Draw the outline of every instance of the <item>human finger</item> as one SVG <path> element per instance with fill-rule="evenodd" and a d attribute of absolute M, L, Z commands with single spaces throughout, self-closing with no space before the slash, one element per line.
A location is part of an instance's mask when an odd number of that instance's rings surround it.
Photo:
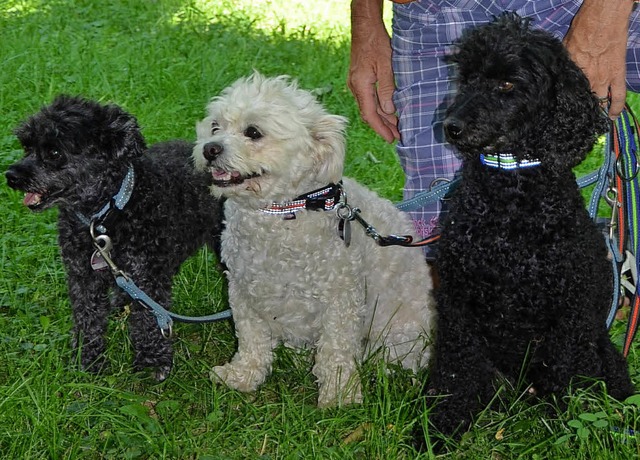
<path fill-rule="evenodd" d="M 626 99 L 626 87 L 625 74 L 616 76 L 614 80 L 611 83 L 609 94 L 610 96 L 610 100 L 608 114 L 611 119 L 614 119 L 618 117 L 624 108 Z"/>
<path fill-rule="evenodd" d="M 362 120 L 366 123 L 379 135 L 386 141 L 390 143 L 394 141 L 395 135 L 388 122 L 382 117 L 378 111 L 378 105 L 375 84 L 369 84 L 362 86 L 357 83 L 352 81 L 350 87 L 353 94 L 359 107 Z"/>

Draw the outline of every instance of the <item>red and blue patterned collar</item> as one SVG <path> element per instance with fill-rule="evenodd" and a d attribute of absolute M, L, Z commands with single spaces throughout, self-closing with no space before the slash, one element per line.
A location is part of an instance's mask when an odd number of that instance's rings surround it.
<path fill-rule="evenodd" d="M 340 200 L 342 184 L 340 182 L 337 184 L 332 183 L 326 186 L 308 193 L 299 196 L 290 201 L 279 203 L 273 203 L 258 210 L 264 213 L 274 215 L 281 215 L 287 218 L 295 218 L 295 213 L 305 210 L 322 210 L 326 211 L 334 209 Z"/>

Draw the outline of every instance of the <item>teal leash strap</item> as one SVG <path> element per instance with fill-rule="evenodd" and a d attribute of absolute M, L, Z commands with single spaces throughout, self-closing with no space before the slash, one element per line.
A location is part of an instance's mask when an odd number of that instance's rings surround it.
<path fill-rule="evenodd" d="M 603 164 L 595 173 L 595 181 L 596 185 L 592 193 L 587 207 L 590 217 L 595 220 L 597 217 L 598 207 L 601 199 L 606 197 L 607 189 L 613 179 L 615 172 L 615 155 L 613 147 L 613 142 L 611 136 L 615 135 L 612 128 L 606 138 L 605 151 Z"/>
<path fill-rule="evenodd" d="M 397 209 L 406 212 L 410 212 L 419 209 L 429 203 L 445 199 L 453 192 L 458 184 L 459 179 L 457 178 L 450 181 L 443 182 L 434 186 L 429 190 L 423 191 L 417 194 L 412 198 L 403 201 L 396 204 Z M 586 187 L 607 178 L 606 173 L 601 167 L 600 169 L 584 175 L 576 179 L 577 185 L 581 188 Z M 598 194 L 595 199 L 600 199 Z M 604 173 L 604 179 L 600 178 Z M 592 194 L 592 200 L 594 199 Z"/>
<path fill-rule="evenodd" d="M 152 299 L 144 292 L 129 278 L 123 275 L 119 275 L 115 277 L 116 284 L 134 300 L 140 303 L 151 311 L 156 318 L 157 324 L 164 336 L 170 336 L 172 332 L 172 326 L 173 320 L 188 323 L 201 323 L 214 322 L 231 318 L 232 314 L 230 309 L 210 315 L 194 317 L 181 315 L 168 311 L 163 307 Z"/>
<path fill-rule="evenodd" d="M 396 204 L 396 207 L 400 210 L 406 212 L 414 211 L 426 205 L 426 204 L 445 199 L 448 194 L 454 190 L 458 183 L 459 179 L 454 179 L 450 181 L 443 182 L 430 188 L 430 190 L 423 191 L 417 194 L 412 198 Z"/>
<path fill-rule="evenodd" d="M 597 218 L 598 207 L 601 199 L 607 199 L 607 194 L 609 187 L 613 182 L 615 177 L 615 173 L 616 156 L 613 137 L 617 134 L 612 126 L 606 137 L 603 165 L 595 172 L 596 184 L 592 192 L 588 206 L 588 211 L 591 218 L 595 221 Z M 623 257 L 618 248 L 615 232 L 611 228 L 609 234 L 605 239 L 607 248 L 612 257 L 611 263 L 613 280 L 613 295 L 608 315 L 606 321 L 606 326 L 608 330 L 612 325 L 619 306 L 620 296 L 620 288 L 621 280 L 619 267 L 623 260 Z M 617 213 L 616 209 L 612 209 L 612 213 Z M 616 206 L 615 202 L 612 206 Z"/>

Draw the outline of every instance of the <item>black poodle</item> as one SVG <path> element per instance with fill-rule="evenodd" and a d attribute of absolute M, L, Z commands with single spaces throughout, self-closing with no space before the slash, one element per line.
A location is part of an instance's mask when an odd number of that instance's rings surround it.
<path fill-rule="evenodd" d="M 439 396 L 428 419 L 439 432 L 448 435 L 468 429 L 473 416 L 491 401 L 497 376 L 515 382 L 522 376 L 537 395 L 563 394 L 576 376 L 603 380 L 611 397 L 624 398 L 634 392 L 625 360 L 610 341 L 605 322 L 612 298 L 612 272 L 603 235 L 587 213 L 571 169 L 583 160 L 599 135 L 608 129 L 607 121 L 585 75 L 571 60 L 561 42 L 545 32 L 531 29 L 527 20 L 508 12 L 491 23 L 465 32 L 452 59 L 458 69 L 458 91 L 444 122 L 445 133 L 462 158 L 461 180 L 450 201 L 450 211 L 443 224 L 438 265 L 441 282 L 438 299 L 438 327 L 435 358 L 426 394 Z"/>
<path fill-rule="evenodd" d="M 104 367 L 105 333 L 112 303 L 122 304 L 130 300 L 115 287 L 114 279 L 103 258 L 96 254 L 90 230 L 93 220 L 95 237 L 106 234 L 112 241 L 111 257 L 118 268 L 129 274 L 134 282 L 151 298 L 168 308 L 171 303 L 172 279 L 185 259 L 203 245 L 218 246 L 222 219 L 220 202 L 212 197 L 208 189 L 208 176 L 195 172 L 191 163 L 192 145 L 182 141 L 163 142 L 147 149 L 136 119 L 116 105 L 104 105 L 77 97 L 61 96 L 20 125 L 15 132 L 25 151 L 25 157 L 8 169 L 6 177 L 10 187 L 26 192 L 24 204 L 35 212 L 57 205 L 59 209 L 59 243 L 67 274 L 74 319 L 73 348 L 81 347 L 81 364 L 84 369 L 97 372 Z M 151 313 L 136 303 L 130 314 L 130 334 L 135 354 L 135 369 L 152 367 L 158 380 L 166 379 L 172 367 L 172 351 L 170 340 L 164 337 Z"/>

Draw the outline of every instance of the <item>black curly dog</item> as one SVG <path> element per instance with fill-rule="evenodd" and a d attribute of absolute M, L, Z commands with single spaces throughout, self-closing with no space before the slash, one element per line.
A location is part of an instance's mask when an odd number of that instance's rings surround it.
<path fill-rule="evenodd" d="M 5 175 L 10 187 L 26 192 L 24 203 L 35 212 L 57 205 L 59 209 L 59 244 L 67 275 L 74 320 L 73 349 L 81 346 L 80 365 L 88 371 L 101 371 L 104 366 L 105 334 L 112 305 L 121 306 L 130 300 L 115 287 L 114 279 L 109 269 L 92 270 L 92 255 L 95 250 L 89 228 L 90 220 L 111 238 L 113 245 L 111 256 L 116 265 L 131 276 L 135 283 L 153 299 L 168 308 L 171 303 L 172 279 L 184 261 L 204 244 L 218 246 L 222 220 L 220 203 L 209 195 L 206 176 L 195 172 L 191 164 L 192 145 L 182 141 L 163 142 L 147 149 L 136 119 L 116 105 L 104 105 L 78 97 L 61 96 L 20 125 L 15 132 L 25 151 L 24 158 L 9 168 Z M 130 335 L 135 354 L 134 369 L 153 368 L 157 380 L 166 379 L 172 367 L 172 349 L 170 341 L 162 335 L 152 314 L 135 302 L 130 315 Z M 124 206 L 112 203 L 121 189 L 126 189 L 119 199 Z M 125 182 L 129 169 L 133 170 L 133 183 Z"/>
<path fill-rule="evenodd" d="M 619 399 L 634 393 L 624 358 L 611 343 L 605 324 L 612 297 L 612 272 L 603 235 L 588 215 L 571 169 L 586 157 L 598 135 L 608 130 L 608 122 L 582 71 L 573 63 L 561 42 L 545 32 L 531 29 L 527 21 L 510 12 L 489 24 L 464 32 L 452 61 L 457 64 L 459 89 L 444 121 L 445 134 L 462 158 L 461 180 L 450 201 L 450 211 L 443 224 L 438 262 L 441 285 L 437 295 L 438 321 L 435 360 L 427 387 L 427 395 L 438 395 L 428 420 L 441 434 L 450 435 L 468 429 L 473 416 L 491 401 L 497 376 L 515 383 L 522 375 L 539 396 L 565 393 L 575 376 L 604 380 L 610 395 Z"/>

